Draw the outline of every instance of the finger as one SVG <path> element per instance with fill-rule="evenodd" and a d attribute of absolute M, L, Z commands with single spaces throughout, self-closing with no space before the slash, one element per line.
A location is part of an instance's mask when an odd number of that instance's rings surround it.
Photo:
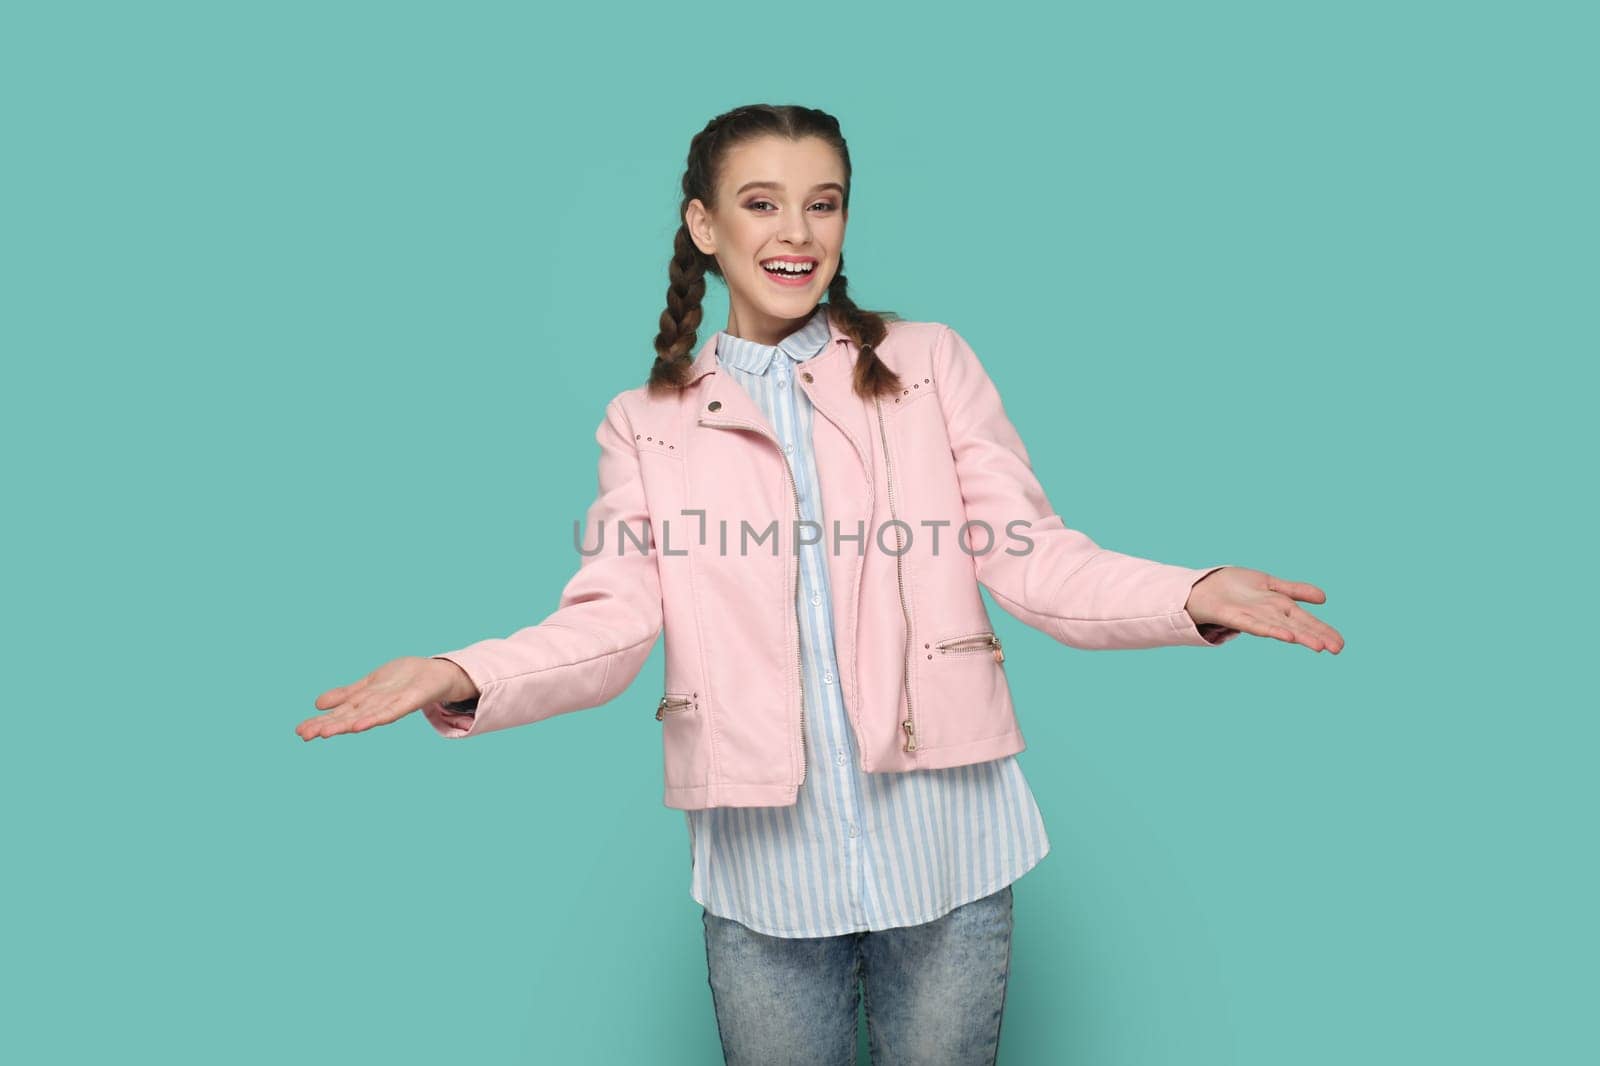
<path fill-rule="evenodd" d="M 1318 650 L 1329 650 L 1336 654 L 1343 648 L 1343 641 L 1336 629 L 1296 605 L 1290 604 L 1289 623 L 1299 632 L 1305 634 L 1316 642 Z"/>
<path fill-rule="evenodd" d="M 1314 651 L 1321 651 L 1323 643 L 1310 624 L 1314 619 L 1290 600 L 1286 596 L 1266 612 L 1273 616 L 1275 623 L 1286 631 L 1286 635 L 1278 638 L 1290 643 L 1302 644 Z"/>
<path fill-rule="evenodd" d="M 1322 641 L 1325 649 L 1337 655 L 1344 647 L 1344 641 L 1341 634 L 1333 627 L 1313 617 L 1312 623 L 1318 636 Z"/>
<path fill-rule="evenodd" d="M 370 697 L 363 701 L 359 701 L 338 713 L 338 728 L 340 733 L 357 733 L 394 722 L 408 713 L 415 705 L 406 697 L 397 697 L 392 693 L 379 697 Z"/>
<path fill-rule="evenodd" d="M 1281 593 L 1295 600 L 1319 604 L 1326 603 L 1326 594 L 1322 589 L 1309 583 L 1278 578 L 1269 575 L 1267 586 L 1269 590 Z"/>
<path fill-rule="evenodd" d="M 359 695 L 365 688 L 368 682 L 368 678 L 363 678 L 353 683 L 328 690 L 318 696 L 314 702 L 314 706 L 322 710 L 329 710 L 355 696 Z"/>
<path fill-rule="evenodd" d="M 349 732 L 363 732 L 373 728 L 389 724 L 401 717 L 404 713 L 392 698 L 365 708 L 349 722 Z"/>
<path fill-rule="evenodd" d="M 358 701 L 346 702 L 328 713 L 309 719 L 303 724 L 307 730 L 307 739 L 332 737 L 351 731 L 350 724 L 361 712 L 361 703 Z"/>
<path fill-rule="evenodd" d="M 342 708 L 330 717 L 329 727 L 331 731 L 330 735 L 354 733 L 363 731 L 370 726 L 376 701 L 372 697 L 358 699 Z"/>
<path fill-rule="evenodd" d="M 1300 644 L 1314 651 L 1324 650 L 1325 642 L 1314 626 L 1300 621 L 1292 612 L 1297 611 L 1312 624 L 1317 620 L 1293 605 L 1289 609 L 1281 611 L 1256 611 L 1246 616 L 1244 629 L 1248 632 L 1294 644 Z"/>
<path fill-rule="evenodd" d="M 1327 639 L 1315 626 L 1302 623 L 1297 620 L 1292 620 L 1287 623 L 1293 635 L 1292 642 L 1300 644 L 1316 652 L 1327 650 L 1329 643 Z"/>
<path fill-rule="evenodd" d="M 1318 652 L 1325 650 L 1326 643 L 1322 636 L 1309 627 L 1290 625 L 1293 636 L 1292 642 L 1302 645 L 1313 651 Z"/>
<path fill-rule="evenodd" d="M 1222 618 L 1223 624 L 1250 634 L 1295 643 L 1295 634 L 1293 629 L 1281 614 L 1257 611 L 1241 612 L 1232 618 Z"/>
<path fill-rule="evenodd" d="M 1335 628 L 1313 617 L 1311 623 L 1317 635 L 1323 642 L 1325 649 L 1335 654 L 1342 650 L 1344 643 L 1343 638 Z"/>
<path fill-rule="evenodd" d="M 330 713 L 305 720 L 297 730 L 305 740 L 319 739 L 335 735 L 342 731 L 338 723 L 337 713 Z"/>
<path fill-rule="evenodd" d="M 304 740 L 311 740 L 326 735 L 325 729 L 335 712 L 313 716 L 305 719 L 296 726 L 296 732 Z"/>

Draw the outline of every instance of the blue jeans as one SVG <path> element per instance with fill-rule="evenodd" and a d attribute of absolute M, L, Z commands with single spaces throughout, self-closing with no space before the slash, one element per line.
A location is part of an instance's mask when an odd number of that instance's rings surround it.
<path fill-rule="evenodd" d="M 943 917 L 921 925 L 816 938 L 785 938 L 766 935 L 702 909 L 710 988 L 727 1066 L 856 1066 L 858 987 L 864 983 L 871 1062 L 877 1066 L 990 1066 L 996 1061 L 1009 967 L 1012 926 L 1012 891 L 1009 885 L 994 893 L 956 908 Z"/>

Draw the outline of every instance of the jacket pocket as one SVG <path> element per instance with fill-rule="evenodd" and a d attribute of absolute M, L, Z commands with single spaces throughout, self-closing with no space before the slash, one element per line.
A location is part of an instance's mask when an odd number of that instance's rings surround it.
<path fill-rule="evenodd" d="M 996 663 L 1004 663 L 1004 654 L 1000 638 L 991 631 L 985 630 L 946 638 L 931 645 L 938 655 L 959 655 L 980 652 L 989 652 Z"/>
<path fill-rule="evenodd" d="M 1003 666 L 1004 654 L 1000 638 L 990 629 L 964 629 L 930 640 L 922 648 L 918 689 L 921 699 L 917 723 L 919 747 L 936 748 L 963 745 L 1001 735 L 1017 728 L 1009 687 Z"/>
<path fill-rule="evenodd" d="M 666 692 L 657 703 L 655 718 L 662 723 L 663 769 L 665 784 L 670 787 L 702 786 L 708 783 L 709 769 L 709 754 L 706 722 L 700 693 L 694 692 Z"/>

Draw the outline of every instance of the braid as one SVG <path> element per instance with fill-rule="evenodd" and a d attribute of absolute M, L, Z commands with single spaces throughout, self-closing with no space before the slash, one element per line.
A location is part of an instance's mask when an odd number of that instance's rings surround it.
<path fill-rule="evenodd" d="M 841 253 L 839 268 L 828 289 L 828 303 L 830 314 L 841 330 L 856 344 L 860 353 L 854 372 L 854 389 L 857 394 L 866 397 L 889 394 L 902 388 L 898 375 L 880 360 L 875 350 L 887 335 L 887 321 L 900 317 L 888 312 L 874 312 L 860 309 L 848 294 L 848 285 L 844 269 L 844 260 Z"/>
<path fill-rule="evenodd" d="M 674 243 L 674 253 L 669 265 L 669 286 L 667 292 L 667 306 L 660 316 L 660 329 L 653 344 L 657 353 L 648 384 L 652 391 L 681 387 L 688 374 L 702 316 L 702 302 L 706 289 L 706 257 L 693 243 L 686 223 L 679 226 Z"/>
<path fill-rule="evenodd" d="M 648 391 L 656 396 L 686 387 L 693 359 L 708 274 L 724 279 L 716 257 L 702 252 L 694 242 L 685 215 L 693 200 L 714 207 L 717 179 L 727 152 L 736 145 L 765 135 L 796 139 L 816 137 L 835 148 L 844 172 L 844 209 L 848 209 L 851 168 L 848 149 L 835 117 L 819 110 L 792 105 L 755 104 L 737 107 L 715 117 L 692 137 L 681 185 L 680 225 L 675 235 L 666 304 L 654 342 L 656 357 L 649 376 Z M 830 318 L 856 345 L 860 353 L 854 372 L 854 391 L 865 398 L 900 390 L 900 378 L 878 358 L 875 349 L 887 335 L 887 320 L 899 318 L 891 312 L 873 312 L 858 307 L 849 295 L 841 255 L 838 271 L 828 287 L 827 302 Z"/>

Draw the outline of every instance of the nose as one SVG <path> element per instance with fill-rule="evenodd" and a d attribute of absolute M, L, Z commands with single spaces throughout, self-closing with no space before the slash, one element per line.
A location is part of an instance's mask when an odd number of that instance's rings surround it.
<path fill-rule="evenodd" d="M 783 222 L 780 228 L 780 239 L 788 243 L 804 246 L 809 243 L 810 236 L 809 221 L 804 211 L 799 212 L 789 212 L 785 214 Z"/>

